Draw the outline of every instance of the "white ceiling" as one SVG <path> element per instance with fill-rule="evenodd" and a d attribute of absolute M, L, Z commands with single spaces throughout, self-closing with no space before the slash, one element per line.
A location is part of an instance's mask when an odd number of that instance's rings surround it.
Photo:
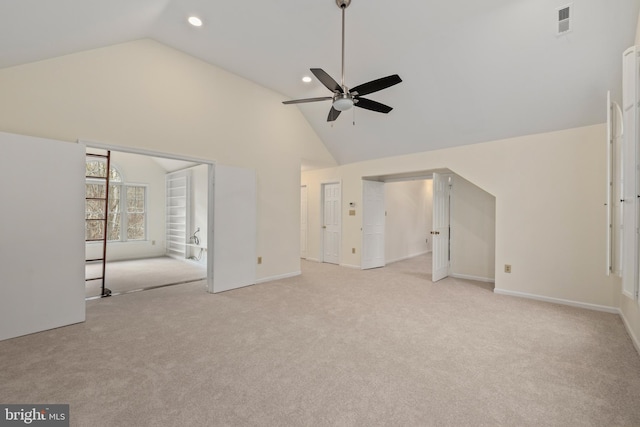
<path fill-rule="evenodd" d="M 353 0 L 346 12 L 346 85 L 350 87 L 384 76 L 398 73 L 404 82 L 366 97 L 395 107 L 388 115 L 355 108 L 355 127 L 351 110 L 342 114 L 333 125 L 326 122 L 330 102 L 293 105 L 276 104 L 273 108 L 299 108 L 339 163 L 410 153 L 605 122 L 606 90 L 611 89 L 615 98 L 620 98 L 621 52 L 634 43 L 640 0 L 417 0 L 413 1 Z M 238 1 L 206 0 L 0 0 L 0 68 L 131 40 L 148 37 L 188 53 L 283 94 L 283 100 L 331 95 L 317 80 L 307 85 L 300 80 L 313 67 L 322 68 L 340 82 L 341 13 L 334 0 L 252 0 Z M 572 33 L 556 36 L 557 7 L 573 3 Z M 189 26 L 185 19 L 195 13 L 206 23 L 200 29 Z"/>

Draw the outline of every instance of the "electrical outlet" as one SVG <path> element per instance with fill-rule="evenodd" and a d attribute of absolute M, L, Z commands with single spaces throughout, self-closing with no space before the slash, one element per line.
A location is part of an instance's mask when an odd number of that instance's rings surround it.
<path fill-rule="evenodd" d="M 505 273 L 511 273 L 512 266 L 509 264 L 505 264 L 505 265 L 504 269 Z"/>
<path fill-rule="evenodd" d="M 355 254 L 356 252 L 356 248 L 352 248 L 352 254 Z"/>
<path fill-rule="evenodd" d="M 262 258 L 260 255 L 257 260 L 257 264 L 262 264 Z"/>

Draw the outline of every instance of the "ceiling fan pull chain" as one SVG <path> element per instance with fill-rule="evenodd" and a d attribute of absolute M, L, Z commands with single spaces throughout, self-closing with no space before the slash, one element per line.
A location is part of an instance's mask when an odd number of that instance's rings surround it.
<path fill-rule="evenodd" d="M 353 126 L 355 126 L 356 122 L 355 123 L 356 110 L 357 109 L 353 108 Z"/>

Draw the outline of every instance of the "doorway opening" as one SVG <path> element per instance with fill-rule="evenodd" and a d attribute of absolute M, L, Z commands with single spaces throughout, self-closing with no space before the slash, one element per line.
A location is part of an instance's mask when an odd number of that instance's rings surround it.
<path fill-rule="evenodd" d="M 362 260 L 361 265 L 362 269 L 382 267 L 387 263 L 424 255 L 425 262 L 431 263 L 431 280 L 435 282 L 448 276 L 492 283 L 495 279 L 495 197 L 448 169 L 434 170 L 377 176 L 363 177 L 363 223 Z M 382 202 L 373 197 L 375 188 L 384 188 Z"/>
<path fill-rule="evenodd" d="M 90 143 L 85 145 L 87 172 L 86 185 L 85 220 L 86 300 L 205 280 L 208 288 L 212 280 L 213 260 L 209 255 L 209 248 L 214 242 L 208 242 L 213 216 L 212 184 L 213 162 L 141 150 Z M 105 158 L 109 159 L 108 186 L 98 178 L 106 172 Z"/>

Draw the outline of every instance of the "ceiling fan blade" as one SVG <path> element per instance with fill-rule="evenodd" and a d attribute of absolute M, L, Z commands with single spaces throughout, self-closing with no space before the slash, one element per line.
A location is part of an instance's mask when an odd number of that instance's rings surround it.
<path fill-rule="evenodd" d="M 322 84 L 326 87 L 331 91 L 335 93 L 343 93 L 343 89 L 332 77 L 323 70 L 319 68 L 311 68 L 310 70 Z"/>
<path fill-rule="evenodd" d="M 375 80 L 362 84 L 351 89 L 350 91 L 353 95 L 357 91 L 357 95 L 365 95 L 382 90 L 399 83 L 402 82 L 401 78 L 396 74 L 392 75 Z"/>
<path fill-rule="evenodd" d="M 393 108 L 384 104 L 364 98 L 357 97 L 358 102 L 354 106 L 362 108 L 369 110 L 382 113 L 389 113 Z"/>
<path fill-rule="evenodd" d="M 316 97 L 318 98 L 313 98 L 299 99 L 295 100 L 283 101 L 283 104 L 294 104 L 312 102 L 323 101 L 332 99 L 332 97 Z"/>
<path fill-rule="evenodd" d="M 328 122 L 335 121 L 338 117 L 340 115 L 341 111 L 337 110 L 336 109 L 332 107 L 329 113 L 327 120 Z"/>

